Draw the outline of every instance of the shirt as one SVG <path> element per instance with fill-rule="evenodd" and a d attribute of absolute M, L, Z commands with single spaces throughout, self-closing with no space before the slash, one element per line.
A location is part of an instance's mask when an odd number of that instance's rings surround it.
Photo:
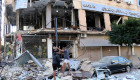
<path fill-rule="evenodd" d="M 69 54 L 68 50 L 64 50 L 64 59 L 69 59 Z"/>
<path fill-rule="evenodd" d="M 61 59 L 60 58 L 59 54 L 56 52 L 59 52 L 59 50 L 55 50 L 57 51 L 53 50 L 53 64 L 60 64 Z"/>

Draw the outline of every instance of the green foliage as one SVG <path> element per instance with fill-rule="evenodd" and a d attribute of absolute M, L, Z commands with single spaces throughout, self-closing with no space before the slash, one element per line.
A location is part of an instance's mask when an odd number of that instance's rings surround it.
<path fill-rule="evenodd" d="M 125 20 L 124 24 L 118 24 L 114 23 L 111 25 L 112 29 L 112 30 L 107 32 L 107 33 L 109 37 L 109 41 L 113 44 L 117 44 L 122 46 L 123 44 L 128 46 L 132 46 L 133 43 L 138 44 L 140 44 L 140 19 L 132 18 L 127 19 L 129 20 Z"/>

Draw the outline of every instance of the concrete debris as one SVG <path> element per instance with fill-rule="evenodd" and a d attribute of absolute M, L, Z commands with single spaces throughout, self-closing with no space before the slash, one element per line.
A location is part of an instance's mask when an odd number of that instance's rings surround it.
<path fill-rule="evenodd" d="M 72 76 L 67 76 L 65 77 L 61 77 L 60 80 L 73 80 Z"/>
<path fill-rule="evenodd" d="M 84 71 L 89 71 L 92 75 L 94 71 L 94 69 L 91 64 L 91 61 L 87 60 L 84 60 L 82 64 L 81 65 L 81 70 Z"/>
<path fill-rule="evenodd" d="M 74 70 L 75 71 L 79 69 L 81 62 L 80 60 L 73 59 L 71 60 L 70 61 L 70 66 L 71 70 Z"/>
<path fill-rule="evenodd" d="M 127 79 L 131 79 L 136 78 L 132 75 L 127 75 L 126 77 Z"/>
<path fill-rule="evenodd" d="M 86 61 L 91 61 L 87 58 L 83 58 L 81 61 L 81 63 L 85 62 Z"/>
<path fill-rule="evenodd" d="M 110 75 L 111 74 L 109 69 L 103 69 L 95 68 L 95 72 L 93 72 L 97 74 L 94 74 L 98 76 L 96 76 L 97 78 L 98 79 L 104 79 L 109 77 Z"/>
<path fill-rule="evenodd" d="M 90 78 L 92 74 L 90 72 L 86 71 L 81 71 L 81 73 L 75 73 L 75 71 L 72 75 L 73 78 L 76 79 L 86 79 Z"/>
<path fill-rule="evenodd" d="M 68 71 L 65 71 L 65 77 L 63 77 L 62 71 L 57 70 L 56 75 L 56 80 L 78 80 L 76 79 L 83 80 L 103 80 L 101 79 L 110 80 L 136 80 L 140 79 L 135 76 L 138 76 L 139 78 L 140 74 L 140 70 L 132 71 L 130 72 L 132 73 L 123 73 L 128 75 L 122 75 L 124 76 L 118 75 L 112 75 L 110 76 L 106 74 L 105 73 L 110 70 L 104 69 L 96 69 L 92 67 L 91 62 L 91 61 L 87 59 L 79 60 L 75 59 L 71 59 L 70 61 L 71 71 L 70 75 Z M 42 68 L 38 66 L 37 65 L 34 60 L 28 60 L 25 64 L 21 66 L 22 65 L 17 65 L 15 64 L 11 66 L 8 65 L 4 67 L 4 69 L 2 73 L 1 74 L 0 80 L 2 79 L 9 80 L 53 80 L 53 72 L 52 63 L 52 59 L 42 59 L 42 61 L 40 61 L 44 68 Z M 95 74 L 94 74 L 96 70 L 96 76 L 94 76 Z"/>

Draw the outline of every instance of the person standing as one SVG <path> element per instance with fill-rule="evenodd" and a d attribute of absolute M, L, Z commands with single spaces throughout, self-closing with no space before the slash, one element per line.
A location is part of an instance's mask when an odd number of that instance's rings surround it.
<path fill-rule="evenodd" d="M 64 62 L 63 67 L 63 71 L 65 71 L 65 65 L 67 64 L 69 68 L 69 72 L 70 74 L 70 70 L 69 57 L 69 53 L 67 49 L 65 48 L 67 47 L 63 47 L 61 51 L 61 49 L 59 49 L 62 53 L 64 56 Z"/>
<path fill-rule="evenodd" d="M 56 70 L 61 67 L 61 69 L 64 77 L 64 72 L 63 68 L 60 64 L 60 63 L 62 60 L 60 58 L 59 53 L 60 55 L 58 48 L 57 47 L 53 47 L 53 60 L 52 64 L 53 68 L 53 74 L 54 80 L 55 80 Z"/>

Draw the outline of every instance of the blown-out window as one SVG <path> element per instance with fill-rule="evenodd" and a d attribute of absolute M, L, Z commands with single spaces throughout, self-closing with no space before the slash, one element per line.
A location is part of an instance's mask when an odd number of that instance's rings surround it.
<path fill-rule="evenodd" d="M 126 3 L 130 5 L 130 4 L 134 4 L 134 0 L 125 0 Z"/>
<path fill-rule="evenodd" d="M 140 6 L 140 0 L 138 0 L 138 6 Z"/>

